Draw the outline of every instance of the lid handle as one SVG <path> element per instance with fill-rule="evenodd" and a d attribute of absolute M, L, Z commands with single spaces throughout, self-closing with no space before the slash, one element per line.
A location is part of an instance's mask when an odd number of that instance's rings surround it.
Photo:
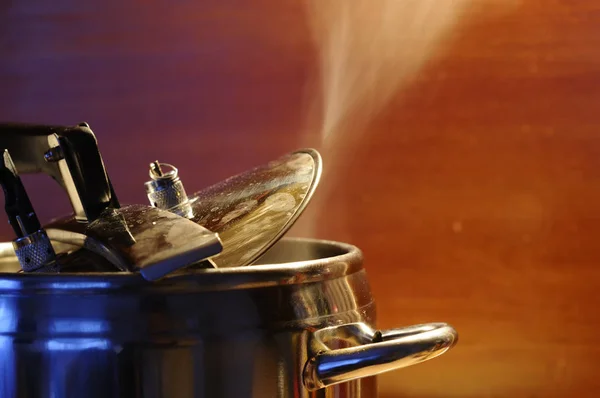
<path fill-rule="evenodd" d="M 5 123 L 0 125 L 0 148 L 8 150 L 17 169 L 22 173 L 45 173 L 57 181 L 67 192 L 74 210 L 77 220 L 81 222 L 90 222 L 94 220 L 108 207 L 116 208 L 120 206 L 105 169 L 97 144 L 95 136 L 87 123 L 81 123 L 76 126 L 57 126 L 22 124 L 11 124 Z"/>

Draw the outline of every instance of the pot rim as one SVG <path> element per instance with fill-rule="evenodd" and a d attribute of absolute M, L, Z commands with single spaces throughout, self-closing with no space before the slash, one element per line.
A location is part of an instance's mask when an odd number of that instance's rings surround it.
<path fill-rule="evenodd" d="M 78 293 L 137 288 L 136 291 L 142 289 L 183 292 L 188 291 L 217 291 L 310 283 L 350 275 L 363 269 L 363 255 L 359 248 L 350 244 L 334 241 L 311 238 L 284 237 L 265 253 L 266 258 L 272 250 L 276 250 L 283 245 L 294 245 L 297 249 L 313 250 L 320 253 L 331 251 L 331 255 L 318 258 L 298 261 L 290 261 L 271 264 L 259 264 L 240 267 L 188 270 L 172 274 L 158 281 L 148 282 L 138 273 L 113 272 L 107 273 L 20 273 L 0 272 L 0 295 L 13 291 L 20 294 L 24 291 L 37 294 L 44 291 L 61 292 L 72 294 Z"/>

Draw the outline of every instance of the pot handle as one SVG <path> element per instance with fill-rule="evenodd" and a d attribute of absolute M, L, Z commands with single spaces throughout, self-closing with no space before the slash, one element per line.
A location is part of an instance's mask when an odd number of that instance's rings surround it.
<path fill-rule="evenodd" d="M 308 390 L 312 391 L 336 384 L 375 375 L 389 371 L 417 364 L 436 357 L 444 353 L 455 345 L 458 339 L 458 335 L 454 328 L 445 323 L 434 323 L 418 325 L 383 331 L 376 331 L 364 323 L 355 323 L 321 329 L 314 333 L 314 338 L 310 349 L 313 354 L 306 363 L 303 376 L 305 385 Z M 329 348 L 332 342 L 346 346 L 345 348 Z"/>

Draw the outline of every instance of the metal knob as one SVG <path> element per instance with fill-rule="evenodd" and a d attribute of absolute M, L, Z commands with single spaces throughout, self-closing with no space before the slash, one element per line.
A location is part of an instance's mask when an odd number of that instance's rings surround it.
<path fill-rule="evenodd" d="M 150 164 L 150 169 L 149 173 L 151 180 L 146 182 L 145 186 L 148 198 L 152 206 L 163 210 L 167 210 L 188 218 L 193 216 L 191 206 L 189 206 L 188 199 L 184 186 L 178 174 L 178 169 L 172 165 L 155 161 Z M 163 169 L 166 165 L 170 170 L 166 172 Z"/>
<path fill-rule="evenodd" d="M 13 247 L 18 260 L 24 272 L 34 272 L 38 271 L 54 272 L 58 271 L 58 264 L 55 262 L 56 256 L 54 249 L 48 236 L 44 230 L 41 229 L 30 234 L 13 241 Z"/>

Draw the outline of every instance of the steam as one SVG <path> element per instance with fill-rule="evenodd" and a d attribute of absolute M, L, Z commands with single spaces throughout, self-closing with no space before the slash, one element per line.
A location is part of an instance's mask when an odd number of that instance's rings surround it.
<path fill-rule="evenodd" d="M 449 32 L 459 19 L 461 12 L 470 0 L 307 0 L 311 27 L 319 50 L 322 93 L 323 97 L 321 116 L 322 120 L 321 137 L 326 145 L 335 135 L 344 123 L 351 122 L 354 130 L 363 127 L 399 90 L 410 82 L 429 59 L 434 55 Z"/>
<path fill-rule="evenodd" d="M 308 127 L 320 129 L 320 149 L 326 162 L 322 180 L 329 179 L 330 173 L 337 174 L 343 166 L 339 163 L 351 158 L 352 147 L 360 142 L 364 131 L 371 119 L 386 106 L 388 102 L 410 84 L 430 59 L 437 55 L 461 18 L 466 7 L 476 0 L 306 0 L 310 27 L 318 51 L 321 97 L 312 97 L 312 103 L 320 107 L 316 115 L 309 115 Z M 305 236 L 315 236 L 324 204 L 334 188 L 334 181 L 322 181 L 313 204 L 305 217 L 301 217 L 294 230 Z M 349 221 L 345 217 L 335 219 L 336 226 L 343 231 L 350 230 L 341 224 Z M 487 4 L 497 0 L 486 0 Z M 317 116 L 317 123 L 311 116 Z"/>

